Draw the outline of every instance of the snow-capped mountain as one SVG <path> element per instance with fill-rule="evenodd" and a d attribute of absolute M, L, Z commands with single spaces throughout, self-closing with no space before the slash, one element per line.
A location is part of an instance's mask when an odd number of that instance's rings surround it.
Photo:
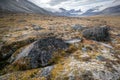
<path fill-rule="evenodd" d="M 109 15 L 113 14 L 111 15 L 115 14 L 120 15 L 120 0 L 116 0 L 111 3 L 112 4 L 106 5 L 100 5 L 93 8 L 91 8 L 84 12 L 85 11 L 81 11 L 81 9 L 75 10 L 77 9 L 70 9 L 68 10 L 64 8 L 59 8 L 58 10 L 60 11 L 55 11 L 52 9 L 41 8 L 39 4 L 39 7 L 38 5 L 34 3 L 29 1 L 30 0 L 1 0 L 0 3 L 0 13 L 1 11 L 4 12 L 4 11 L 11 12 L 16 12 L 20 13 L 18 12 L 27 13 L 34 13 L 45 14 L 49 14 L 61 16 L 85 16 L 100 15 Z"/>
<path fill-rule="evenodd" d="M 101 5 L 102 6 L 97 6 L 93 8 L 89 9 L 84 13 L 83 12 L 82 16 L 90 16 L 100 14 L 98 13 L 102 10 L 99 9 L 103 6 Z"/>
<path fill-rule="evenodd" d="M 92 8 L 91 8 L 84 12 L 80 10 L 82 9 L 77 10 L 73 9 L 69 10 L 67 10 L 63 8 L 59 8 L 59 12 L 57 12 L 54 14 L 65 16 L 88 16 L 101 15 L 120 15 L 120 0 L 116 0 L 114 1 L 108 5 L 102 5 L 96 6 Z"/>
<path fill-rule="evenodd" d="M 114 0 L 112 4 L 111 2 L 111 4 L 106 6 L 104 5 L 98 6 L 90 9 L 83 13 L 82 16 L 87 16 L 100 15 L 120 15 L 120 0 L 115 0 L 115 2 Z"/>
<path fill-rule="evenodd" d="M 118 6 L 109 7 L 101 11 L 100 13 L 104 15 L 120 15 L 120 5 L 116 5 Z"/>
<path fill-rule="evenodd" d="M 81 12 L 80 8 L 79 10 L 72 9 L 68 10 L 67 10 L 63 8 L 59 8 L 59 12 L 55 12 L 55 14 L 63 16 L 75 16 L 80 14 Z"/>

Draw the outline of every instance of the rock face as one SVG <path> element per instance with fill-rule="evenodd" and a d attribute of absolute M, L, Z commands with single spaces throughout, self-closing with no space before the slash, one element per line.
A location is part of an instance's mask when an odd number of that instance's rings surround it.
<path fill-rule="evenodd" d="M 68 46 L 68 44 L 67 44 L 63 41 L 61 39 L 57 39 L 53 37 L 51 37 L 49 38 L 41 39 L 37 41 L 36 41 L 30 45 L 26 48 L 20 53 L 15 57 L 11 57 L 12 61 L 14 61 L 13 64 L 16 64 L 17 62 L 18 65 L 26 63 L 24 64 L 28 64 L 29 68 L 36 68 L 42 66 L 46 66 L 52 63 L 49 61 L 52 59 L 54 54 L 53 53 L 59 50 L 63 50 L 67 48 Z"/>
<path fill-rule="evenodd" d="M 99 41 L 109 41 L 110 39 L 109 28 L 106 26 L 101 26 L 103 27 L 98 27 L 87 29 L 82 32 L 84 38 L 85 37 L 87 39 L 89 39 Z"/>

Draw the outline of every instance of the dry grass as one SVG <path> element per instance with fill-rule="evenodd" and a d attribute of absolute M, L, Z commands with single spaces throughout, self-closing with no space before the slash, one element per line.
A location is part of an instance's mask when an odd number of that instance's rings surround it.
<path fill-rule="evenodd" d="M 81 34 L 71 30 L 71 26 L 76 24 L 80 24 L 84 26 L 90 27 L 102 25 L 109 25 L 111 27 L 112 31 L 111 30 L 112 38 L 117 40 L 118 41 L 117 46 L 115 43 L 115 45 L 113 44 L 114 47 L 118 49 L 120 46 L 119 42 L 119 37 L 114 36 L 117 34 L 120 34 L 120 16 L 101 16 L 83 17 L 61 17 L 49 16 L 34 14 L 3 14 L 1 15 L 0 16 L 0 48 L 2 44 L 3 45 L 6 46 L 6 44 L 12 44 L 16 42 L 15 46 L 16 44 L 16 47 L 18 42 L 22 42 L 26 40 L 31 39 L 35 40 L 42 37 L 52 36 L 56 36 L 65 39 L 67 39 L 79 37 L 83 36 Z M 34 25 L 34 24 L 39 26 L 43 28 L 44 28 L 44 30 L 40 30 L 36 31 L 32 29 L 32 25 Z M 84 43 L 91 43 L 90 41 Z M 23 45 L 25 44 L 19 43 Z M 26 28 L 27 25 L 27 30 Z M 16 48 L 18 48 L 17 46 Z"/>
<path fill-rule="evenodd" d="M 118 23 L 120 23 L 119 19 L 120 21 L 120 16 L 102 16 L 86 17 L 82 17 L 76 18 L 70 17 L 72 18 L 68 17 L 63 17 L 47 16 L 35 14 L 3 14 L 5 15 L 0 15 L 4 17 L 0 18 L 0 39 L 4 38 L 2 37 L 8 38 L 8 37 L 12 40 L 14 41 L 18 39 L 18 37 L 22 36 L 23 34 L 23 36 L 28 34 L 32 36 L 37 37 L 33 35 L 30 34 L 37 32 L 31 29 L 33 24 L 38 25 L 46 29 L 42 32 L 47 32 L 49 31 L 49 29 L 53 28 L 53 30 L 50 30 L 51 31 L 57 33 L 55 32 L 60 33 L 70 32 L 70 27 L 75 24 L 79 24 L 90 27 L 102 25 L 108 25 L 113 28 L 115 28 L 116 32 L 119 32 L 120 28 L 120 24 Z M 29 29 L 27 31 L 25 28 L 27 25 Z M 29 33 L 24 33 L 27 32 Z M 0 41 L 2 41 L 1 39 Z"/>
<path fill-rule="evenodd" d="M 51 36 L 56 36 L 65 39 L 74 38 L 78 37 L 79 39 L 82 35 L 78 32 L 71 30 L 71 26 L 75 25 L 76 24 L 80 24 L 84 26 L 90 27 L 103 25 L 107 25 L 111 27 L 111 32 L 112 38 L 116 40 L 116 43 L 108 43 L 111 44 L 118 52 L 116 53 L 119 53 L 120 46 L 120 37 L 116 37 L 116 34 L 120 34 L 120 16 L 101 16 L 83 17 L 78 17 L 80 18 L 72 17 L 63 17 L 47 16 L 35 14 L 3 14 L 5 15 L 0 15 L 1 16 L 0 19 L 0 49 L 2 53 L 6 53 L 10 51 L 9 48 L 10 46 L 13 50 L 14 48 L 14 52 L 19 52 L 19 49 L 24 46 L 29 44 L 35 40 L 39 38 Z M 81 45 L 81 42 L 78 48 L 74 47 L 76 46 L 71 45 L 68 50 L 65 51 L 61 51 L 61 50 L 54 54 L 56 54 L 60 53 L 60 55 L 55 56 L 55 58 L 51 60 L 59 66 L 53 70 L 52 73 L 51 72 L 53 78 L 57 78 L 56 77 L 58 73 L 57 72 L 61 71 L 64 69 L 62 65 L 64 64 L 60 64 L 66 57 L 66 55 L 72 55 L 73 52 L 74 57 L 78 58 L 81 61 L 89 61 L 89 59 L 95 59 L 99 54 L 99 52 L 95 52 L 90 46 L 83 46 L 86 45 L 97 44 L 93 41 L 84 39 Z M 29 79 L 30 75 L 31 75 L 35 72 L 31 70 L 29 73 L 29 71 L 25 71 L 28 73 L 24 74 L 22 74 L 18 77 L 22 77 L 22 79 L 20 80 L 25 80 Z M 88 51 L 88 56 L 90 57 L 84 58 L 82 56 L 82 47 L 86 47 L 87 48 L 92 49 L 92 51 Z M 20 67 L 16 66 L 20 63 L 19 62 L 13 67 L 11 67 L 11 71 L 14 67 L 17 70 L 23 70 L 28 66 L 23 64 Z M 32 29 L 32 25 L 34 25 L 35 24 L 45 29 L 36 31 Z M 16 79 L 15 75 L 11 75 L 11 80 L 16 80 Z M 101 47 L 97 47 L 93 49 L 97 49 L 96 50 Z M 26 30 L 26 25 L 29 28 L 27 29 Z M 1 46 L 1 45 L 4 45 L 2 49 Z M 36 78 L 36 80 L 40 80 L 39 79 Z M 119 54 L 115 56 L 119 57 L 118 56 Z M 45 78 L 41 79 L 41 80 L 45 80 L 43 79 Z M 94 53 L 92 52 L 93 50 L 94 52 Z M 35 71 L 36 73 L 36 70 Z"/>
<path fill-rule="evenodd" d="M 111 30 L 112 38 L 117 40 L 117 44 L 111 44 L 115 47 L 113 48 L 119 49 L 120 47 L 120 37 L 117 37 L 114 35 L 119 34 L 120 34 L 120 16 L 101 16 L 83 17 L 61 17 L 49 16 L 34 14 L 3 14 L 1 15 L 0 16 L 0 48 L 3 44 L 4 45 L 2 49 L 1 47 L 3 53 L 9 52 L 9 46 L 13 49 L 15 50 L 21 47 L 22 46 L 24 46 L 32 42 L 32 41 L 30 42 L 29 39 L 32 39 L 33 41 L 39 38 L 51 36 L 56 36 L 60 38 L 67 39 L 75 38 L 78 37 L 78 38 L 82 36 L 79 32 L 74 32 L 76 31 L 71 30 L 71 26 L 75 25 L 76 24 L 80 24 L 84 26 L 90 27 L 102 25 L 109 25 L 111 27 L 112 31 Z M 32 29 L 32 25 L 37 25 L 43 28 L 44 28 L 44 30 L 40 30 L 36 31 Z M 89 44 L 90 44 L 93 42 L 89 40 L 84 40 L 84 43 Z M 27 30 L 26 28 L 27 25 Z M 70 49 L 69 51 L 71 52 Z M 4 47 L 5 45 L 5 49 Z"/>

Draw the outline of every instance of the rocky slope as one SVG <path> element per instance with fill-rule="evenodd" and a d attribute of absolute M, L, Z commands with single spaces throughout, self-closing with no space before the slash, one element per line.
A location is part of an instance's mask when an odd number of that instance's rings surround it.
<path fill-rule="evenodd" d="M 81 15 L 85 16 L 89 16 L 100 15 L 110 15 L 108 16 L 113 15 L 120 15 L 120 1 L 118 0 L 113 0 L 110 4 L 106 5 L 103 5 L 97 6 L 87 10 L 86 12 Z"/>
<path fill-rule="evenodd" d="M 47 14 L 51 14 L 51 12 L 47 11 L 42 8 L 41 8 L 36 5 L 32 3 L 27 0 L 4 0 L 0 1 L 0 11 L 3 12 L 15 12 L 20 13 L 18 12 L 25 13 L 34 13 Z"/>
<path fill-rule="evenodd" d="M 101 10 L 101 14 L 106 15 L 120 15 L 120 5 L 118 5 L 116 6 L 107 8 L 102 11 Z"/>

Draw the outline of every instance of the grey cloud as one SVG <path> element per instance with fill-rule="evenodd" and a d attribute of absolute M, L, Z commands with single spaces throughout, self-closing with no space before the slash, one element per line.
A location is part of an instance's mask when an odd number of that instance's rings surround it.
<path fill-rule="evenodd" d="M 51 0 L 51 2 L 49 3 L 52 7 L 52 4 L 54 6 L 59 4 L 63 2 L 70 1 L 68 0 Z"/>

